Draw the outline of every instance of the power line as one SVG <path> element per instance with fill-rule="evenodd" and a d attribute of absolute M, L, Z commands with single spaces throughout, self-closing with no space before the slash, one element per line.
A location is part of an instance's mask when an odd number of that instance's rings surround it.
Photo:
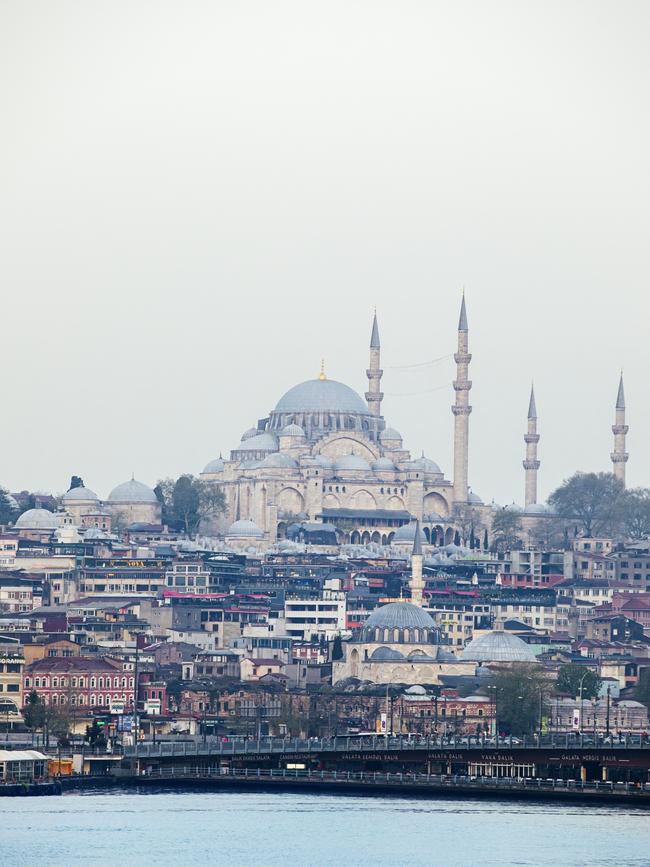
<path fill-rule="evenodd" d="M 439 362 L 447 359 L 453 357 L 453 353 L 450 353 L 428 361 L 413 364 L 396 366 L 389 366 L 388 369 L 391 370 L 406 370 L 416 368 L 423 367 L 435 364 Z"/>

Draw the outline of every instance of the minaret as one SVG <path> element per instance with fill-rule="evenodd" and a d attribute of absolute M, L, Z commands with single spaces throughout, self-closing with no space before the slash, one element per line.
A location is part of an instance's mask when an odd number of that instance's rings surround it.
<path fill-rule="evenodd" d="M 373 321 L 370 344 L 370 352 L 369 367 L 366 372 L 369 382 L 369 388 L 365 395 L 369 410 L 374 416 L 379 417 L 381 414 L 381 402 L 383 398 L 383 394 L 381 391 L 381 379 L 383 372 L 380 366 L 380 342 L 376 311 L 375 310 Z"/>
<path fill-rule="evenodd" d="M 424 582 L 423 577 L 423 557 L 421 540 L 420 535 L 420 525 L 419 520 L 416 520 L 415 527 L 415 534 L 411 557 L 411 576 L 409 584 L 412 604 L 422 607 L 423 601 Z"/>
<path fill-rule="evenodd" d="M 540 437 L 537 431 L 537 415 L 534 388 L 531 384 L 528 413 L 527 432 L 524 437 L 526 445 L 526 455 L 523 465 L 525 472 L 525 507 L 537 503 L 537 474 L 541 463 L 537 458 L 537 447 Z"/>
<path fill-rule="evenodd" d="M 625 466 L 629 456 L 626 450 L 626 438 L 629 428 L 625 421 L 625 400 L 623 380 L 623 375 L 621 371 L 616 403 L 615 418 L 615 423 L 612 427 L 612 431 L 614 435 L 614 449 L 611 455 L 613 467 L 612 471 L 615 477 L 625 485 L 626 477 L 626 468 Z"/>
<path fill-rule="evenodd" d="M 468 378 L 469 366 L 472 357 L 468 350 L 468 327 L 464 291 L 463 293 L 458 329 L 458 345 L 456 354 L 454 355 L 457 371 L 453 386 L 456 393 L 455 405 L 451 408 L 454 416 L 454 457 L 453 496 L 455 505 L 468 503 L 468 440 L 469 418 L 472 408 L 469 404 L 469 394 L 472 384 Z"/>

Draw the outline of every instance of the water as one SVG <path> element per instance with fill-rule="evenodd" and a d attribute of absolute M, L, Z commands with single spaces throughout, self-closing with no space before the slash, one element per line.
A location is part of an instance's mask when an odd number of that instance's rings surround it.
<path fill-rule="evenodd" d="M 476 865 L 590 867 L 605 865 L 632 867 L 649 864 L 650 815 L 617 807 L 463 800 L 282 793 L 186 792 L 125 792 L 69 794 L 59 797 L 33 798 L 0 798 L 0 863 L 5 867 L 16 865 L 144 865 L 187 867 L 213 865 L 288 867 L 388 867 L 444 865 L 448 867 L 472 867 Z"/>

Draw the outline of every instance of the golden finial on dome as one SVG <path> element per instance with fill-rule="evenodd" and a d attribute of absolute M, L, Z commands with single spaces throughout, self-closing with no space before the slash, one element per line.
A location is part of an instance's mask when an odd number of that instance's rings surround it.
<path fill-rule="evenodd" d="M 324 369 L 324 359 L 322 359 L 321 362 L 321 368 L 319 376 L 319 380 L 323 381 L 327 379 Z"/>

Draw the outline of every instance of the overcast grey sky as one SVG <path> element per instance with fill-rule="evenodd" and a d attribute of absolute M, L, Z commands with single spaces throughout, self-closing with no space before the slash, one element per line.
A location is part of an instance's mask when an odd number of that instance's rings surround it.
<path fill-rule="evenodd" d="M 309 2 L 7 1 L 0 6 L 0 260 L 3 409 L 0 430 L 0 485 L 62 492 L 74 472 L 102 496 L 132 474 L 151 485 L 161 476 L 199 471 L 208 460 L 236 445 L 243 430 L 268 413 L 288 386 L 317 375 L 322 356 L 329 376 L 363 391 L 373 305 L 378 309 L 383 350 L 385 415 L 415 454 L 423 450 L 452 474 L 452 359 L 408 371 L 394 369 L 448 355 L 454 350 L 461 285 L 467 287 L 471 364 L 470 483 L 479 495 L 505 503 L 523 498 L 523 437 L 531 377 L 538 393 L 542 495 L 575 470 L 608 470 L 618 370 L 624 367 L 628 407 L 629 485 L 650 484 L 648 389 L 650 140 L 648 103 L 650 3 L 645 2 L 408 2 Z"/>

